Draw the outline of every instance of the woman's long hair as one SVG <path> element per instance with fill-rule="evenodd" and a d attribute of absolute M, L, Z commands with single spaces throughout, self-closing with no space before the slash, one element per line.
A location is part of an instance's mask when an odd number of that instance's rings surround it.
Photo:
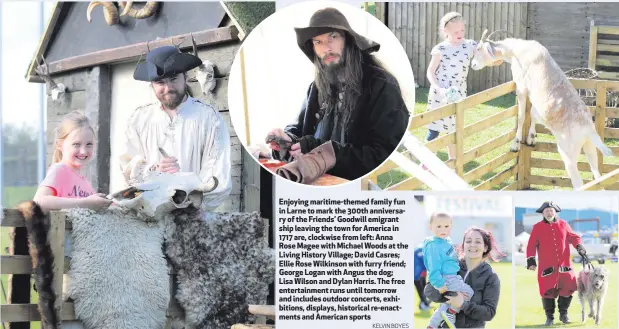
<path fill-rule="evenodd" d="M 486 259 L 490 259 L 497 262 L 507 255 L 501 251 L 491 232 L 482 228 L 474 226 L 467 229 L 464 234 L 462 244 L 458 249 L 459 254 L 461 259 L 464 258 L 464 243 L 466 239 L 467 235 L 475 231 L 479 233 L 482 237 L 483 242 L 486 249 L 482 254 L 482 258 Z"/>

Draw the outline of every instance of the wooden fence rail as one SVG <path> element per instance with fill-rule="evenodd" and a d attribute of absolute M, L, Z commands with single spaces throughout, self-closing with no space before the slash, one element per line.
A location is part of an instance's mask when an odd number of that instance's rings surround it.
<path fill-rule="evenodd" d="M 596 70 L 601 79 L 615 80 L 619 80 L 619 27 L 613 26 L 592 26 L 590 30 L 589 51 L 589 68 Z"/>
<path fill-rule="evenodd" d="M 566 177 L 543 176 L 538 169 L 558 169 L 564 171 L 564 163 L 560 160 L 547 158 L 555 153 L 558 158 L 557 145 L 553 142 L 538 142 L 532 147 L 522 144 L 519 153 L 508 151 L 477 165 L 465 172 L 465 165 L 513 141 L 516 135 L 516 127 L 466 151 L 464 150 L 465 140 L 471 136 L 495 126 L 507 120 L 517 120 L 518 105 L 512 106 L 468 125 L 464 126 L 464 113 L 481 104 L 515 91 L 515 83 L 511 81 L 470 96 L 457 102 L 413 116 L 409 131 L 421 128 L 434 121 L 456 113 L 456 128 L 454 132 L 439 137 L 424 144 L 430 151 L 435 152 L 454 143 L 456 147 L 455 161 L 445 161 L 446 165 L 455 169 L 456 173 L 468 183 L 481 179 L 493 172 L 492 176 L 474 186 L 475 190 L 489 190 L 501 185 L 503 190 L 526 190 L 537 186 L 572 187 L 570 179 Z M 607 108 L 606 99 L 607 90 L 619 90 L 619 81 L 570 79 L 570 81 L 576 89 L 594 89 L 598 92 L 596 106 L 588 107 L 595 120 L 596 129 L 601 138 L 619 139 L 619 128 L 605 127 L 606 118 L 619 118 L 619 108 Z M 619 190 L 618 175 L 604 175 L 619 168 L 619 164 L 604 163 L 604 158 L 598 150 L 598 163 L 601 174 L 605 176 L 603 180 L 597 181 L 586 189 L 601 188 Z M 385 164 L 370 174 L 363 183 L 363 188 L 368 188 L 369 184 L 376 187 L 379 176 L 401 167 L 392 160 L 388 160 Z M 427 186 L 417 177 L 410 177 L 384 188 L 387 190 L 409 190 L 422 189 Z M 531 123 L 531 103 L 527 100 L 522 140 L 525 140 Z M 581 172 L 591 172 L 588 162 L 579 162 L 578 167 Z M 539 124 L 535 127 L 539 134 L 550 134 L 549 130 Z M 619 145 L 611 148 L 614 158 L 619 156 Z M 506 182 L 514 177 L 514 182 Z M 585 178 L 584 183 L 592 182 Z M 494 172 L 501 167 L 500 172 Z M 418 161 L 422 159 L 412 159 Z"/>

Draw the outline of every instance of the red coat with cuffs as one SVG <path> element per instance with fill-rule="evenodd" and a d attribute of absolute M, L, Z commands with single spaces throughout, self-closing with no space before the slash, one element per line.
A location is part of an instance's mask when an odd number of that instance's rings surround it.
<path fill-rule="evenodd" d="M 528 266 L 535 263 L 536 252 L 538 260 L 537 264 L 539 292 L 542 297 L 547 298 L 555 298 L 557 293 L 562 296 L 570 296 L 577 288 L 575 276 L 570 257 L 570 244 L 575 247 L 582 243 L 580 236 L 573 232 L 570 226 L 566 221 L 557 218 L 553 223 L 549 222 L 544 219 L 534 225 L 530 236 L 528 242 L 526 254 Z M 549 296 L 545 294 L 554 288 L 558 289 Z"/>

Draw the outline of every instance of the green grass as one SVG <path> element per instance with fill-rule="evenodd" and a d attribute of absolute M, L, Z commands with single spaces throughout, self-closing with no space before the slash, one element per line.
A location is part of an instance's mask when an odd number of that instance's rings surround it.
<path fill-rule="evenodd" d="M 2 206 L 8 208 L 13 208 L 21 202 L 33 199 L 37 186 L 29 186 L 27 187 L 4 187 L 4 194 L 2 197 Z M 7 227 L 3 227 L 0 231 L 0 244 L 1 250 L 0 254 L 4 255 L 8 254 L 9 242 L 9 235 L 10 229 Z M 7 303 L 5 296 L 8 292 L 8 275 L 1 275 L 2 291 L 0 291 L 0 302 L 3 304 Z M 31 303 L 36 303 L 38 300 L 38 295 L 32 288 L 30 297 Z M 40 322 L 36 321 L 37 322 L 31 322 L 30 329 L 36 329 L 40 328 Z"/>
<path fill-rule="evenodd" d="M 542 308 L 542 304 L 538 289 L 536 273 L 519 266 L 515 270 L 516 280 L 516 294 L 515 299 L 516 303 L 515 307 L 516 311 L 516 328 L 542 328 L 545 321 L 545 314 Z M 587 318 L 585 324 L 581 323 L 581 307 L 576 293 L 574 293 L 572 301 L 568 310 L 568 315 L 572 323 L 567 326 L 558 321 L 558 309 L 556 310 L 554 327 L 569 328 L 617 328 L 618 325 L 617 320 L 618 298 L 617 292 L 618 286 L 618 273 L 619 271 L 617 263 L 607 263 L 603 265 L 593 264 L 596 266 L 604 266 L 609 269 L 610 275 L 608 290 L 604 307 L 602 310 L 602 319 L 599 326 L 595 326 L 593 319 Z M 577 266 L 576 272 L 580 271 L 581 266 Z M 585 315 L 589 314 L 587 309 Z"/>
<path fill-rule="evenodd" d="M 512 328 L 512 284 L 513 280 L 512 269 L 512 263 L 501 262 L 499 263 L 492 263 L 490 264 L 494 270 L 499 276 L 501 281 L 501 292 L 496 314 L 493 320 L 486 323 L 486 328 L 491 329 L 501 329 Z M 419 298 L 415 290 L 414 297 L 415 312 L 414 315 L 414 328 L 426 328 L 428 324 L 434 308 L 426 311 L 420 311 L 418 307 L 419 303 Z M 435 308 L 439 304 L 432 304 Z"/>
<path fill-rule="evenodd" d="M 517 104 L 515 93 L 510 93 L 465 111 L 464 124 L 468 125 L 488 117 Z M 465 138 L 464 153 L 508 131 L 515 129 L 516 125 L 516 118 L 509 118 L 496 125 Z M 510 142 L 464 165 L 464 172 L 466 173 L 509 151 Z M 402 181 L 411 175 L 399 169 L 395 169 L 378 176 L 378 185 L 383 189 Z M 415 115 L 425 112 L 429 88 L 417 88 L 415 96 L 416 102 L 414 110 Z M 532 175 L 560 177 L 568 177 L 564 169 L 548 169 L 532 168 Z M 470 182 L 471 186 L 476 186 L 515 164 L 515 159 L 484 175 L 481 179 Z M 553 159 L 560 160 L 559 153 L 532 152 L 532 156 L 538 158 Z M 412 131 L 413 135 L 420 140 L 425 142 L 427 127 L 421 127 Z M 542 142 L 554 142 L 555 138 L 551 135 L 538 134 L 537 141 Z M 447 149 L 437 151 L 437 156 L 445 162 L 448 158 Z M 604 157 L 604 163 L 619 164 L 619 157 Z M 501 184 L 491 189 L 498 190 L 514 182 L 513 177 Z M 608 146 L 619 146 L 619 139 L 604 139 Z M 531 185 L 531 188 L 537 190 L 551 190 L 555 187 Z M 592 173 L 582 173 L 583 179 L 592 179 Z M 578 161 L 586 161 L 586 157 L 581 154 Z M 421 189 L 429 189 L 424 185 Z"/>

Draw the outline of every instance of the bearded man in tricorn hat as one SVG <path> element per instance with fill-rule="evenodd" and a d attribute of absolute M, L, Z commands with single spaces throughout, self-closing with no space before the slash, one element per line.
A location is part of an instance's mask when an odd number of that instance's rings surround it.
<path fill-rule="evenodd" d="M 546 316 L 546 326 L 552 325 L 554 320 L 555 307 L 558 303 L 560 319 L 563 323 L 570 323 L 568 316 L 568 310 L 574 293 L 577 289 L 576 279 L 570 257 L 570 244 L 575 247 L 581 256 L 586 255 L 586 251 L 583 247 L 581 237 L 573 232 L 569 224 L 564 220 L 558 218 L 557 213 L 561 211 L 560 207 L 551 201 L 547 201 L 536 211 L 543 214 L 543 220 L 534 225 L 529 238 L 526 253 L 528 270 L 538 270 L 538 284 L 543 306 Z M 539 265 L 536 261 L 536 253 L 537 253 Z M 557 303 L 555 301 L 558 296 Z"/>
<path fill-rule="evenodd" d="M 127 184 L 132 184 L 141 181 L 152 172 L 195 172 L 207 185 L 214 177 L 217 187 L 210 192 L 204 194 L 202 201 L 202 210 L 212 210 L 219 206 L 229 194 L 231 189 L 230 137 L 226 123 L 220 113 L 214 108 L 189 95 L 187 72 L 203 64 L 199 57 L 181 52 L 176 46 L 164 46 L 152 50 L 146 55 L 145 62 L 138 64 L 134 72 L 134 79 L 149 82 L 158 101 L 138 108 L 134 111 L 127 125 L 125 137 L 125 149 L 120 158 L 121 168 Z"/>
<path fill-rule="evenodd" d="M 355 32 L 341 12 L 333 8 L 324 8 L 312 14 L 308 28 L 295 28 L 299 48 L 315 66 L 315 78 L 308 88 L 304 103 L 296 121 L 282 129 L 276 128 L 269 133 L 291 144 L 289 152 L 280 152 L 281 143 L 271 142 L 270 146 L 273 150 L 273 157 L 280 160 L 290 161 L 319 147 L 334 155 L 335 164 L 327 173 L 350 180 L 363 176 L 379 166 L 395 150 L 407 128 L 409 117 L 409 112 L 404 102 L 399 85 L 394 76 L 386 70 L 372 54 L 380 49 L 379 44 Z"/>

